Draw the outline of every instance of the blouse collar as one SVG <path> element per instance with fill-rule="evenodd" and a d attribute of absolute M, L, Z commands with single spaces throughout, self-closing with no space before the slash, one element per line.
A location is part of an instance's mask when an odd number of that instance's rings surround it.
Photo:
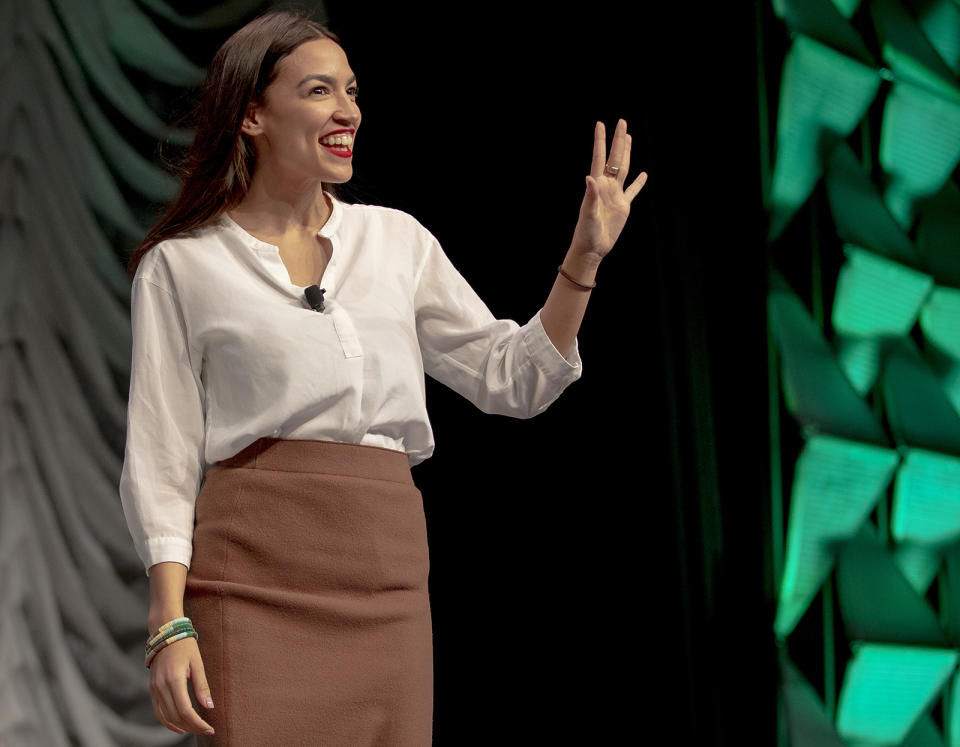
<path fill-rule="evenodd" d="M 219 219 L 219 224 L 227 228 L 240 237 L 248 245 L 255 249 L 278 251 L 278 246 L 260 240 L 248 232 L 229 216 L 228 212 L 224 209 Z M 331 212 L 327 220 L 317 233 L 324 238 L 331 238 L 338 230 L 342 221 L 343 210 L 342 203 L 331 193 L 325 190 L 322 192 L 329 197 L 331 205 Z"/>

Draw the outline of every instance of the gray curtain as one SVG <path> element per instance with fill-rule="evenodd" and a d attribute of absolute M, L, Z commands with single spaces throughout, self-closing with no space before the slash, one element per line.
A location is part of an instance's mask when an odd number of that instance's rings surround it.
<path fill-rule="evenodd" d="M 153 714 L 144 655 L 149 588 L 123 517 L 117 488 L 123 457 L 130 358 L 129 281 L 124 271 L 127 258 L 177 187 L 156 153 L 159 141 L 171 152 L 189 144 L 192 133 L 171 128 L 172 114 L 203 79 L 203 65 L 231 32 L 269 5 L 259 0 L 236 0 L 220 4 L 180 3 L 192 16 L 163 0 L 4 0 L 0 5 L 0 240 L 3 368 L 2 475 L 0 486 L 0 744 L 27 747 L 178 744 L 193 740 L 162 727 Z"/>

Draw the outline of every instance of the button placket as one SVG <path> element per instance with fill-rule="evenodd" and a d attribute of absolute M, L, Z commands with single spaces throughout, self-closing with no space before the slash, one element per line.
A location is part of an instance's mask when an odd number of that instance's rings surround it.
<path fill-rule="evenodd" d="M 354 325 L 347 311 L 335 300 L 331 299 L 331 303 L 327 306 L 343 351 L 345 358 L 361 357 L 363 353 Z"/>
<path fill-rule="evenodd" d="M 332 246 L 332 253 L 331 258 L 325 269 L 319 284 L 325 291 L 325 313 L 329 313 L 346 359 L 362 356 L 362 350 L 353 324 L 348 313 L 336 299 L 336 294 L 338 278 L 338 261 L 341 257 L 341 253 L 339 237 L 335 235 L 324 236 L 322 229 L 317 234 L 329 240 Z"/>
<path fill-rule="evenodd" d="M 318 285 L 325 290 L 325 310 L 321 314 L 329 314 L 345 357 L 349 359 L 362 356 L 363 352 L 353 323 L 348 313 L 334 298 L 336 293 L 338 261 L 341 257 L 341 248 L 339 237 L 335 234 L 326 235 L 322 228 L 316 234 L 330 241 L 333 248 L 332 254 Z M 223 220 L 246 238 L 254 250 L 269 267 L 271 276 L 304 306 L 308 306 L 304 294 L 305 288 L 292 283 L 277 246 L 260 240 L 247 232 L 224 212 Z M 331 223 L 328 228 L 333 229 L 336 223 Z"/>

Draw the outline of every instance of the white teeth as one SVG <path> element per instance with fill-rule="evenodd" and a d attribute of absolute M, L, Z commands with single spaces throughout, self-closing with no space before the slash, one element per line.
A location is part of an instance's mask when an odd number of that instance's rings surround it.
<path fill-rule="evenodd" d="M 323 138 L 319 141 L 323 144 L 333 146 L 333 145 L 352 146 L 353 142 L 353 135 L 346 133 L 342 134 Z"/>

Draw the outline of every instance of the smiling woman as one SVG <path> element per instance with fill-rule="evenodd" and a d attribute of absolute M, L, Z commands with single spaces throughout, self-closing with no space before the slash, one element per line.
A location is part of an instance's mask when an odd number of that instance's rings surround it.
<path fill-rule="evenodd" d="M 356 77 L 340 44 L 328 38 L 305 41 L 278 64 L 279 74 L 264 92 L 261 103 L 254 102 L 249 106 L 240 131 L 254 143 L 256 168 L 249 189 L 239 204 L 229 212 L 230 217 L 252 235 L 277 247 L 291 278 L 308 286 L 320 278 L 334 251 L 329 241 L 317 236 L 317 232 L 327 221 L 332 210 L 331 203 L 322 195 L 326 184 L 347 182 L 352 176 L 353 142 L 362 117 L 357 104 Z"/>
<path fill-rule="evenodd" d="M 259 169 L 260 158 L 282 157 L 273 163 L 272 173 L 292 167 L 302 178 L 313 179 L 287 157 L 292 144 L 284 140 L 274 143 L 258 125 L 261 119 L 275 121 L 300 103 L 302 112 L 326 110 L 327 128 L 317 130 L 309 145 L 315 166 L 318 154 L 333 155 L 334 151 L 319 145 L 319 138 L 337 131 L 355 132 L 361 117 L 356 105 L 357 87 L 337 34 L 306 17 L 292 13 L 270 13 L 255 19 L 233 34 L 218 51 L 210 65 L 197 104 L 184 122 L 195 130 L 193 145 L 181 163 L 176 165 L 182 184 L 179 195 L 133 253 L 126 269 L 132 278 L 145 254 L 158 243 L 213 222 L 224 212 L 236 209 L 247 196 L 259 171 L 259 193 L 271 163 Z M 324 190 L 337 197 L 336 184 L 350 180 L 352 173 L 351 159 L 336 151 L 337 160 L 330 158 L 327 165 L 340 169 L 321 176 L 321 183 L 314 185 L 314 198 Z M 349 99 L 351 111 L 332 112 L 345 99 Z M 320 213 L 329 215 L 329 206 L 321 199 Z M 271 228 L 262 233 L 274 236 L 278 233 Z M 311 85 L 315 78 L 326 85 Z M 323 223 L 314 219 L 315 229 Z"/>
<path fill-rule="evenodd" d="M 253 234 L 295 239 L 301 235 L 310 239 L 329 217 L 330 207 L 322 197 L 323 183 L 346 183 L 352 176 L 353 139 L 361 121 L 354 76 L 341 45 L 329 38 L 306 41 L 292 51 L 279 66 L 280 73 L 265 91 L 262 103 L 252 103 L 243 120 L 241 131 L 254 143 L 256 168 L 249 190 L 242 201 L 231 213 L 231 217 Z M 350 138 L 349 147 L 344 147 L 344 135 Z"/>
<path fill-rule="evenodd" d="M 433 455 L 434 439 L 425 399 L 425 374 L 448 386 L 486 413 L 527 419 L 545 411 L 583 371 L 576 337 L 598 265 L 613 246 L 646 174 L 624 189 L 631 144 L 624 119 L 616 127 L 608 160 L 604 125 L 596 123 L 592 166 L 573 239 L 544 306 L 524 324 L 496 317 L 449 260 L 436 237 L 411 215 L 390 207 L 342 202 L 334 188 L 352 178 L 355 137 L 360 125 L 356 76 L 336 35 L 302 15 L 277 11 L 256 19 L 228 39 L 210 64 L 181 194 L 131 258 L 133 344 L 125 458 L 119 489 L 127 522 L 151 584 L 148 654 L 155 716 L 170 730 L 212 736 L 216 744 L 430 745 L 433 725 L 433 647 L 428 578 L 430 563 L 423 499 L 409 469 Z"/>

